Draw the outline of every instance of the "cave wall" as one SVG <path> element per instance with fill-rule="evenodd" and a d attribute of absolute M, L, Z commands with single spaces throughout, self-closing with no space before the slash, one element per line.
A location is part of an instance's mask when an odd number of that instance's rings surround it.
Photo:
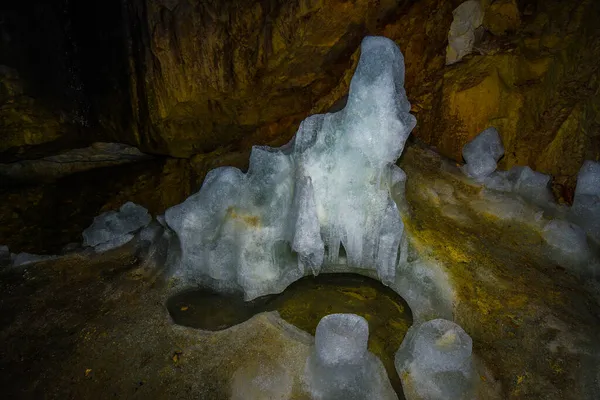
<path fill-rule="evenodd" d="M 245 167 L 252 144 L 280 145 L 288 141 L 306 115 L 342 108 L 358 58 L 359 43 L 366 34 L 384 35 L 398 42 L 406 58 L 406 90 L 419 123 L 412 134 L 460 163 L 462 146 L 487 126 L 498 127 L 507 151 L 499 166 L 527 165 L 554 176 L 557 199 L 568 202 L 572 196 L 577 171 L 583 160 L 600 158 L 600 104 L 598 71 L 600 51 L 600 2 L 589 0 L 481 0 L 485 13 L 482 34 L 474 52 L 456 64 L 445 66 L 448 31 L 460 0 L 238 0 L 197 2 L 186 0 L 25 0 L 0 6 L 0 163 L 39 157 L 103 140 L 132 144 L 148 153 L 165 157 L 146 170 L 132 166 L 106 170 L 88 179 L 91 183 L 106 175 L 111 185 L 85 184 L 85 175 L 36 186 L 0 181 L 0 200 L 4 205 L 0 218 L 0 237 L 16 251 L 55 251 L 62 244 L 78 240 L 82 226 L 98 214 L 132 199 L 158 214 L 198 190 L 207 171 L 222 164 Z M 54 219 L 53 209 L 71 192 L 55 188 L 71 183 L 81 186 L 81 192 L 96 200 L 85 206 L 67 202 L 85 216 L 69 229 L 70 212 Z M 35 217 L 26 219 L 31 229 L 18 229 L 26 213 Z M 53 230 L 57 227 L 69 231 L 56 240 Z M 33 227 L 44 214 L 47 220 L 42 227 Z M 28 244 L 28 237 L 39 238 Z"/>
<path fill-rule="evenodd" d="M 4 162 L 26 157 L 35 157 L 44 152 L 52 152 L 64 147 L 77 140 L 79 130 L 86 121 L 86 105 L 81 92 L 81 86 L 78 74 L 79 68 L 73 57 L 76 49 L 69 39 L 72 35 L 67 2 L 63 0 L 38 1 L 24 0 L 25 1 L 4 2 L 0 10 L 0 160 Z"/>
<path fill-rule="evenodd" d="M 528 165 L 541 172 L 553 175 L 555 193 L 560 201 L 570 202 L 576 181 L 576 174 L 585 159 L 598 160 L 600 156 L 600 92 L 599 70 L 600 48 L 600 2 L 580 0 L 566 2 L 547 0 L 521 2 L 497 0 L 487 8 L 484 24 L 486 31 L 475 54 L 454 65 L 446 67 L 435 83 L 435 90 L 422 96 L 413 92 L 414 105 L 420 125 L 416 134 L 426 142 L 437 147 L 442 154 L 461 162 L 461 147 L 486 127 L 495 126 L 501 134 L 506 152 L 498 167 L 507 169 L 515 165 Z M 509 15 L 516 15 L 508 25 Z"/>
<path fill-rule="evenodd" d="M 245 0 L 192 2 L 185 0 L 152 1 L 146 0 L 130 0 L 126 6 L 127 20 L 131 22 L 131 38 L 132 92 L 135 96 L 137 129 L 140 146 L 151 151 L 178 157 L 188 157 L 193 154 L 211 151 L 221 146 L 237 145 L 245 138 L 254 135 L 257 139 L 274 130 L 288 138 L 294 133 L 297 123 L 306 116 L 316 102 L 331 90 L 351 64 L 350 56 L 355 52 L 364 34 L 377 32 L 386 20 L 406 9 L 410 2 L 403 0 L 318 1 L 314 0 Z"/>

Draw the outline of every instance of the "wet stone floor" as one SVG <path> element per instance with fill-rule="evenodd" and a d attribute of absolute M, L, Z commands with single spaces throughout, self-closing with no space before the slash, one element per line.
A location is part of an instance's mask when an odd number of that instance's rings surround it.
<path fill-rule="evenodd" d="M 199 289 L 182 292 L 170 298 L 166 304 L 171 316 L 176 324 L 212 331 L 222 330 L 244 322 L 256 314 L 267 311 L 277 311 L 285 321 L 314 336 L 316 327 L 321 318 L 331 313 L 353 313 L 363 317 L 369 322 L 369 350 L 379 357 L 386 369 L 393 387 L 400 399 L 404 399 L 400 380 L 394 366 L 394 356 L 412 322 L 412 314 L 404 299 L 392 290 L 376 280 L 356 274 L 322 274 L 316 277 L 308 276 L 292 284 L 280 294 L 264 296 L 248 302 L 244 302 L 241 294 L 224 295 L 208 289 Z"/>

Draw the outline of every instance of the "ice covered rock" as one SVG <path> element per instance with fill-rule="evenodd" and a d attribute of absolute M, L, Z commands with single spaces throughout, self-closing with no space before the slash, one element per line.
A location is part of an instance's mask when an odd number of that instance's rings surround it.
<path fill-rule="evenodd" d="M 484 186 L 497 191 L 510 192 L 517 194 L 529 202 L 543 207 L 555 203 L 554 198 L 550 188 L 551 176 L 533 170 L 527 166 L 514 166 L 508 171 L 498 171 L 492 174 L 483 181 Z"/>
<path fill-rule="evenodd" d="M 345 251 L 348 268 L 364 268 L 376 270 L 383 281 L 393 281 L 403 228 L 396 204 L 391 199 L 392 186 L 399 188 L 406 177 L 394 164 L 402 152 L 406 140 L 416 123 L 404 90 L 404 67 L 402 54 L 393 41 L 380 37 L 367 37 L 362 42 L 360 59 L 351 83 L 346 107 L 338 112 L 311 116 L 302 122 L 294 139 L 282 148 L 253 147 L 247 174 L 235 168 L 218 168 L 208 174 L 200 191 L 165 213 L 166 224 L 178 235 L 181 259 L 177 274 L 188 283 L 217 280 L 224 286 L 243 290 L 247 299 L 280 291 L 307 272 L 318 273 L 323 265 L 339 264 L 342 245 Z"/>
<path fill-rule="evenodd" d="M 389 286 L 403 297 L 407 302 L 410 307 L 415 322 L 423 322 L 429 319 L 436 318 L 451 318 L 454 301 L 454 293 L 450 284 L 450 280 L 444 270 L 437 265 L 423 260 L 417 260 L 409 262 L 401 260 L 398 266 L 398 271 L 395 282 Z M 403 254 L 408 253 L 404 249 Z"/>
<path fill-rule="evenodd" d="M 412 326 L 408 331 L 395 357 L 395 367 L 401 378 L 407 399 L 438 400 L 454 399 L 452 400 L 471 399 L 474 382 L 474 376 L 472 358 L 472 341 L 468 334 L 458 325 L 453 322 L 442 319 L 436 319 L 421 324 Z"/>
<path fill-rule="evenodd" d="M 12 255 L 12 266 L 16 267 L 19 266 L 30 264 L 37 262 L 49 260 L 58 258 L 58 256 L 46 255 L 40 255 L 22 252 L 14 255 Z"/>
<path fill-rule="evenodd" d="M 594 240 L 600 243 L 600 162 L 589 161 L 585 161 L 580 170 L 577 177 L 577 182 L 573 204 L 570 211 L 570 219 L 584 229 L 590 236 Z"/>
<path fill-rule="evenodd" d="M 357 315 L 351 314 L 333 314 L 323 317 L 317 327 L 315 337 L 315 346 L 307 361 L 305 369 L 305 382 L 313 399 L 342 399 L 347 400 L 358 399 L 397 399 L 389 381 L 385 370 L 380 360 L 367 350 L 369 332 L 367 320 Z"/>
<path fill-rule="evenodd" d="M 122 245 L 133 238 L 133 233 L 149 224 L 152 218 L 144 207 L 135 204 L 131 202 L 127 202 L 117 211 L 112 211 L 106 212 L 94 218 L 93 223 L 83 231 L 83 246 L 93 246 L 97 252 L 108 250 Z"/>
<path fill-rule="evenodd" d="M 582 270 L 591 256 L 591 252 L 587 242 L 587 237 L 585 232 L 578 226 L 567 221 L 558 219 L 547 222 L 542 232 L 543 239 L 554 249 L 553 259 L 560 265 L 578 269 L 583 273 L 588 271 Z"/>
<path fill-rule="evenodd" d="M 463 172 L 468 176 L 478 181 L 481 181 L 494 172 L 497 167 L 497 161 L 503 156 L 504 152 L 502 141 L 498 132 L 495 128 L 491 127 L 484 130 L 464 146 L 462 151 L 463 157 L 466 163 L 462 168 Z"/>
<path fill-rule="evenodd" d="M 484 17 L 484 13 L 479 0 L 468 0 L 459 5 L 453 12 L 453 20 L 448 35 L 448 46 L 446 52 L 446 64 L 449 65 L 457 62 L 467 55 L 471 53 L 476 43 L 477 38 L 478 28 L 482 25 Z"/>

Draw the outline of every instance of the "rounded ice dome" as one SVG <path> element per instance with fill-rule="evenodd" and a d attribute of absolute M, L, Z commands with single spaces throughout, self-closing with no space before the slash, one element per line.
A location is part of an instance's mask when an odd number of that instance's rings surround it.
<path fill-rule="evenodd" d="M 364 318 L 354 314 L 330 314 L 321 319 L 316 329 L 315 340 L 316 351 L 318 359 L 324 364 L 328 365 L 341 364 L 351 364 L 360 362 L 367 352 L 368 339 L 369 335 L 368 323 Z"/>

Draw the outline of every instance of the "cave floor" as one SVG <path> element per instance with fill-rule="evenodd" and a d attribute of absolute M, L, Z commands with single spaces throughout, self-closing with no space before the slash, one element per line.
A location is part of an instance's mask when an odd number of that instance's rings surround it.
<path fill-rule="evenodd" d="M 43 398 L 80 399 L 131 398 L 226 399 L 243 389 L 247 399 L 253 398 L 253 389 L 244 383 L 257 377 L 269 378 L 271 382 L 289 382 L 283 388 L 275 384 L 270 388 L 272 397 L 302 399 L 310 397 L 302 390 L 301 374 L 313 339 L 310 335 L 284 321 L 276 312 L 261 313 L 240 324 L 220 332 L 209 332 L 174 324 L 166 307 L 167 301 L 174 291 L 174 282 L 147 273 L 130 244 L 94 257 L 80 253 L 21 267 L 0 269 L 0 383 L 2 398 Z M 445 269 L 455 293 L 454 315 L 456 320 L 473 339 L 474 353 L 481 362 L 479 398 L 514 399 L 585 399 L 598 388 L 598 339 L 600 335 L 600 308 L 596 299 L 582 288 L 582 284 L 567 271 L 555 265 L 543 255 L 540 232 L 525 223 L 502 220 L 473 209 L 473 199 L 481 199 L 480 189 L 468 183 L 437 155 L 413 145 L 405 151 L 401 164 L 407 173 L 406 200 L 409 211 L 405 224 L 413 246 L 421 256 L 434 260 Z"/>

